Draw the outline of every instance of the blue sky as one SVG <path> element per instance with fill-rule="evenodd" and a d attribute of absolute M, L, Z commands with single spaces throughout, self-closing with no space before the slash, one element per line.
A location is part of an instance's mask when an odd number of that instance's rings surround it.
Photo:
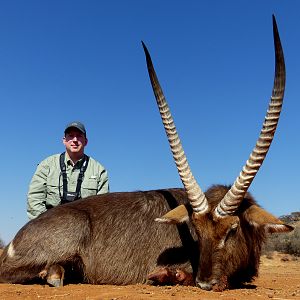
<path fill-rule="evenodd" d="M 299 102 L 300 58 L 300 5 L 298 1 L 261 0 L 203 1 L 152 0 L 104 1 L 11 0 L 0 2 L 0 84 L 2 143 L 0 154 L 2 158 L 0 209 L 0 237 L 7 243 L 26 222 L 26 196 L 29 183 L 38 163 L 49 155 L 64 151 L 62 140 L 64 126 L 71 120 L 81 120 L 87 127 L 89 142 L 85 152 L 97 159 L 108 169 L 111 191 L 125 191 L 144 190 L 182 186 L 164 132 L 148 77 L 141 40 L 145 42 L 150 52 L 194 175 L 204 191 L 213 183 L 230 184 L 235 180 L 254 146 L 262 125 L 273 85 L 274 59 L 272 29 L 272 13 L 276 16 L 286 59 L 287 81 L 284 105 L 276 136 L 266 159 L 250 188 L 257 201 L 266 209 L 277 216 L 300 210 L 299 203 L 300 162 L 299 157 L 300 106 Z"/>

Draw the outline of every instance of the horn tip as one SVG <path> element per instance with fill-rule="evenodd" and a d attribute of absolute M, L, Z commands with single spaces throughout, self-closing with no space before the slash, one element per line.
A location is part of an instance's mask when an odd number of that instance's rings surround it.
<path fill-rule="evenodd" d="M 276 19 L 274 14 L 272 14 L 272 18 L 273 28 L 274 34 L 275 32 L 278 36 L 278 29 Z"/>
<path fill-rule="evenodd" d="M 149 55 L 149 52 L 144 42 L 142 41 L 141 41 L 144 51 L 146 55 Z"/>

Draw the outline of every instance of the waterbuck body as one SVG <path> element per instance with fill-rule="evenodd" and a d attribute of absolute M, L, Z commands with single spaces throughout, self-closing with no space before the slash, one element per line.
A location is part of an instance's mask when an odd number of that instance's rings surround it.
<path fill-rule="evenodd" d="M 289 231 L 293 229 L 258 206 L 247 190 L 263 162 L 274 136 L 282 107 L 285 84 L 285 71 L 284 58 L 276 23 L 273 16 L 273 25 L 275 52 L 275 79 L 270 103 L 260 135 L 252 152 L 244 167 L 232 186 L 213 186 L 204 194 L 192 174 L 167 103 L 157 78 L 149 52 L 144 44 L 147 66 L 152 86 L 173 155 L 184 189 L 171 189 L 142 192 L 117 193 L 95 196 L 53 208 L 25 225 L 6 248 L 0 258 L 0 282 L 24 283 L 39 277 L 45 277 L 52 269 L 54 279 L 61 283 L 64 276 L 68 278 L 79 274 L 85 282 L 97 284 L 117 284 L 121 285 L 146 282 L 148 277 L 155 283 L 194 284 L 206 290 L 221 291 L 228 287 L 251 281 L 257 275 L 262 244 L 268 233 Z"/>
<path fill-rule="evenodd" d="M 186 193 L 179 189 L 170 189 L 144 192 L 122 193 L 113 193 L 91 197 L 51 209 L 28 223 L 20 230 L 1 256 L 0 265 L 0 282 L 24 282 L 34 279 L 46 265 L 59 264 L 63 266 L 73 261 L 82 271 L 86 282 L 94 283 L 125 284 L 145 282 L 147 275 L 158 265 L 164 266 L 169 265 L 182 266 L 191 268 L 190 260 L 197 259 L 196 235 L 189 232 L 194 229 L 184 224 L 177 227 L 164 225 L 155 222 L 156 217 L 165 213 L 180 204 L 187 203 Z"/>
<path fill-rule="evenodd" d="M 38 278 L 40 272 L 47 266 L 58 264 L 66 268 L 71 267 L 81 274 L 84 282 L 96 284 L 115 284 L 122 285 L 127 284 L 142 283 L 146 281 L 149 273 L 156 269 L 165 267 L 183 270 L 196 276 L 198 269 L 203 269 L 205 276 L 210 277 L 214 273 L 212 259 L 218 259 L 222 269 L 221 274 L 229 279 L 229 283 L 234 286 L 251 280 L 257 273 L 261 247 L 266 235 L 265 224 L 274 225 L 282 223 L 267 213 L 262 217 L 261 224 L 254 226 L 255 209 L 259 210 L 251 196 L 247 194 L 240 208 L 238 216 L 239 226 L 227 234 L 226 249 L 222 249 L 216 254 L 217 258 L 211 256 L 213 249 L 210 243 L 205 246 L 211 250 L 201 251 L 194 226 L 188 221 L 178 225 L 169 226 L 154 221 L 156 217 L 165 214 L 178 205 L 184 204 L 191 217 L 192 211 L 188 202 L 186 192 L 182 189 L 168 189 L 151 191 L 124 193 L 113 193 L 91 197 L 68 204 L 56 207 L 46 212 L 37 218 L 27 223 L 17 234 L 13 240 L 5 249 L 0 259 L 0 282 L 25 283 Z M 228 190 L 226 186 L 215 186 L 207 191 L 206 195 L 213 209 Z M 205 230 L 206 234 L 213 234 Z M 205 224 L 207 230 L 209 225 Z"/>

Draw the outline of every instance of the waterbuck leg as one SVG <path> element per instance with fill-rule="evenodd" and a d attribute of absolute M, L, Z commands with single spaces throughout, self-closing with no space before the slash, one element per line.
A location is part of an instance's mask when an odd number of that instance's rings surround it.
<path fill-rule="evenodd" d="M 63 286 L 63 283 L 65 271 L 63 267 L 62 266 L 58 264 L 53 264 L 55 265 L 47 266 L 39 273 L 39 277 L 40 277 L 43 279 L 47 278 L 46 279 L 47 283 L 52 286 L 57 287 Z"/>
<path fill-rule="evenodd" d="M 161 267 L 163 268 L 158 268 L 156 269 L 152 272 L 148 274 L 148 280 L 151 280 L 153 284 L 162 285 L 175 285 L 194 286 L 195 284 L 194 279 L 192 273 L 190 273 L 184 270 L 176 268 L 166 267 Z"/>

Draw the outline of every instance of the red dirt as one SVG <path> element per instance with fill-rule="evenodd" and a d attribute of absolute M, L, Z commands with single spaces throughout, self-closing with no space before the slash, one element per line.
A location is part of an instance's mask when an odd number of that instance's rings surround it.
<path fill-rule="evenodd" d="M 153 300 L 178 299 L 187 299 L 191 300 L 198 299 L 219 299 L 234 300 L 245 299 L 249 300 L 270 299 L 300 299 L 300 259 L 297 260 L 288 255 L 274 253 L 272 260 L 262 256 L 259 276 L 252 284 L 241 289 L 229 290 L 222 292 L 211 292 L 204 291 L 196 287 L 174 286 L 157 287 L 138 284 L 139 285 L 122 286 L 78 284 L 80 285 L 68 285 L 63 287 L 57 288 L 50 287 L 46 285 L 30 285 L 8 284 L 0 284 L 0 300 L 29 299 L 65 299 L 80 300 L 84 299 L 89 300 L 112 300 L 131 299 L 136 300 L 149 299 Z"/>

